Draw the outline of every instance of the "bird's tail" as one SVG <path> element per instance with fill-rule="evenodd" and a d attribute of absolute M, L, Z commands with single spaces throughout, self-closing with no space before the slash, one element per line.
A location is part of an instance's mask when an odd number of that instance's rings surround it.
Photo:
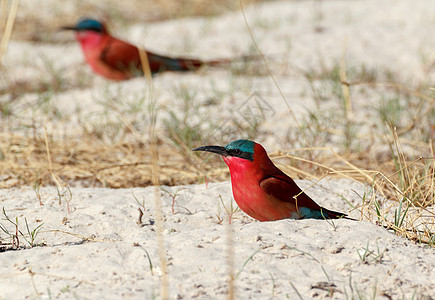
<path fill-rule="evenodd" d="M 261 56 L 259 55 L 244 55 L 235 58 L 221 59 L 214 60 L 208 61 L 204 61 L 203 64 L 207 66 L 217 66 L 229 64 L 235 62 L 245 62 L 257 60 L 261 59 Z"/>
<path fill-rule="evenodd" d="M 190 58 L 176 57 L 168 57 L 159 55 L 148 51 L 149 59 L 152 71 L 157 72 L 165 70 L 166 71 L 194 71 L 203 66 L 217 66 L 226 65 L 235 62 L 256 60 L 261 57 L 257 55 L 247 55 L 235 58 L 221 59 L 212 60 L 208 61 L 204 60 Z"/>
<path fill-rule="evenodd" d="M 261 55 L 246 55 L 234 58 L 223 59 L 209 60 L 210 61 L 190 58 L 176 57 L 168 57 L 160 55 L 150 52 L 148 52 L 150 62 L 152 71 L 157 70 L 153 72 L 166 70 L 167 71 L 194 71 L 203 66 L 217 66 L 226 65 L 235 62 L 244 62 L 257 60 L 261 59 Z"/>
<path fill-rule="evenodd" d="M 327 219 L 342 219 L 340 218 L 356 221 L 358 220 L 348 217 L 346 214 L 330 210 L 323 208 L 321 208 L 321 212 L 323 216 Z"/>

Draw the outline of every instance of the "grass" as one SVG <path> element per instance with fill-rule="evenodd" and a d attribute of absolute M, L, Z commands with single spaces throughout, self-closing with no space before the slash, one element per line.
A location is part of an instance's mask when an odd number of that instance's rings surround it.
<path fill-rule="evenodd" d="M 378 283 L 376 281 L 372 287 L 372 291 L 365 289 L 364 290 L 358 287 L 357 283 L 353 282 L 352 279 L 351 272 L 349 276 L 349 281 L 347 285 L 345 284 L 343 290 L 344 288 L 344 293 L 345 299 L 347 299 L 372 300 L 376 299 L 378 287 L 377 288 Z M 389 296 L 387 295 L 385 294 L 385 296 Z"/>
<path fill-rule="evenodd" d="M 140 246 L 144 251 L 146 254 L 149 265 L 149 267 L 151 275 L 152 276 L 154 275 L 153 270 L 153 265 L 149 254 L 147 250 L 141 246 Z"/>
<path fill-rule="evenodd" d="M 386 249 L 385 249 L 381 251 L 378 244 L 376 239 L 376 251 L 374 250 L 370 250 L 369 244 L 368 240 L 367 245 L 365 248 L 357 250 L 357 253 L 359 257 L 361 262 L 365 264 L 374 263 L 382 263 L 382 260 L 384 256 Z"/>
<path fill-rule="evenodd" d="M 20 239 L 24 239 L 25 242 L 32 248 L 39 245 L 36 241 L 38 235 L 41 230 L 44 223 L 39 224 L 39 225 L 32 229 L 31 228 L 26 218 L 24 218 L 25 228 L 25 232 L 20 226 L 20 220 L 18 217 L 12 218 L 8 216 L 4 207 L 3 206 L 2 213 L 3 217 L 2 219 L 7 225 L 0 223 L 0 228 L 2 232 L 6 234 L 6 235 L 11 241 L 8 243 L 1 242 L 0 252 L 8 250 L 8 246 L 3 246 L 3 244 L 10 245 L 9 248 L 14 250 L 26 248 L 20 244 Z M 13 229 L 9 229 L 9 225 L 12 225 Z"/>
<path fill-rule="evenodd" d="M 220 202 L 218 202 L 218 211 L 216 215 L 218 225 L 223 223 L 225 219 L 228 219 L 228 223 L 231 224 L 233 220 L 237 218 L 238 217 L 234 216 L 236 214 L 240 212 L 240 210 L 238 206 L 233 202 L 233 199 L 230 200 L 230 204 L 229 206 L 225 205 L 225 204 L 220 194 L 219 197 Z M 222 216 L 222 207 L 225 212 L 224 216 Z"/>
<path fill-rule="evenodd" d="M 175 206 L 176 200 L 179 195 L 179 192 L 182 190 L 177 190 L 174 192 L 169 191 L 171 190 L 167 190 L 162 187 L 161 188 L 162 192 L 166 194 L 168 194 L 172 201 L 171 208 L 172 214 L 175 214 Z"/>
<path fill-rule="evenodd" d="M 289 130 L 287 143 L 295 147 L 270 154 L 290 176 L 296 177 L 321 178 L 325 176 L 351 178 L 368 184 L 373 188 L 360 206 L 364 213 L 363 217 L 391 228 L 399 234 L 418 241 L 433 244 L 434 231 L 430 225 L 417 230 L 416 226 L 426 213 L 425 209 L 434 206 L 435 169 L 433 143 L 430 134 L 434 112 L 432 98 L 417 88 L 428 86 L 423 84 L 408 88 L 400 82 L 385 82 L 396 78 L 387 70 L 382 72 L 362 66 L 348 66 L 338 63 L 329 68 L 321 66 L 321 70 L 307 69 L 302 74 L 307 82 L 308 91 L 314 99 L 321 93 L 316 105 Z M 125 97 L 126 91 L 119 87 L 108 89 L 96 99 L 101 109 L 91 118 L 84 117 L 82 108 L 78 113 L 83 133 L 79 136 L 44 134 L 38 129 L 38 122 L 26 120 L 24 124 L 7 124 L 11 119 L 4 119 L 7 128 L 21 128 L 18 132 L 14 129 L 0 133 L 0 164 L 1 188 L 29 185 L 33 186 L 58 185 L 59 179 L 63 188 L 76 185 L 122 188 L 151 185 L 153 181 L 152 152 L 146 131 L 152 120 L 152 110 L 159 113 L 157 123 L 164 125 L 156 128 L 158 135 L 156 141 L 158 148 L 159 184 L 171 185 L 196 183 L 206 178 L 215 181 L 228 179 L 228 171 L 219 158 L 213 156 L 199 157 L 190 151 L 194 147 L 230 138 L 265 136 L 261 131 L 263 121 L 274 117 L 258 99 L 238 108 L 227 122 L 214 120 L 213 114 L 217 101 L 202 109 L 202 95 L 181 84 L 171 91 L 177 105 L 165 109 L 150 102 L 146 93 L 136 92 Z M 68 122 L 70 117 L 59 112 L 52 91 L 42 91 L 37 97 L 38 110 L 50 122 Z M 373 97 L 367 105 L 378 117 L 371 120 L 348 122 L 349 106 L 361 93 Z M 257 113 L 254 118 L 245 118 L 244 108 L 251 110 L 254 103 Z M 345 100 L 341 85 L 350 87 Z M 346 68 L 346 82 L 342 82 L 343 72 L 340 68 Z M 377 129 L 360 133 L 367 126 Z M 409 151 L 410 147 L 422 157 L 417 157 Z M 333 103 L 332 107 L 324 109 L 325 103 Z M 380 150 L 373 145 L 382 145 L 384 150 Z M 384 197 L 381 203 L 377 195 Z M 358 117 L 358 110 L 352 112 Z M 18 115 L 18 109 L 11 113 Z"/>
<path fill-rule="evenodd" d="M 52 166 L 52 172 L 70 186 L 80 183 L 86 186 L 102 186 L 115 188 L 139 186 L 149 186 L 151 182 L 151 166 L 150 147 L 142 142 L 122 142 L 107 145 L 95 138 L 89 138 L 79 139 L 69 138 L 63 141 L 56 140 L 49 136 L 51 157 L 53 157 Z M 6 179 L 1 182 L 1 188 L 6 188 L 27 185 L 36 185 L 43 186 L 56 184 L 48 167 L 47 154 L 45 150 L 45 142 L 42 136 L 26 137 L 13 134 L 1 134 L 0 138 L 1 144 L 1 151 L 4 155 L 4 159 L 0 160 L 1 174 Z M 198 175 L 198 170 L 196 165 L 184 167 L 184 156 L 176 150 L 172 144 L 166 143 L 159 146 L 160 180 L 161 184 L 171 185 L 196 182 Z"/>
<path fill-rule="evenodd" d="M 306 92 L 317 104 L 303 117 L 296 117 L 273 75 L 265 57 L 261 55 L 267 68 L 252 68 L 257 75 L 269 74 L 286 104 L 290 118 L 294 119 L 295 127 L 289 130 L 287 144 L 292 146 L 270 155 L 290 176 L 317 179 L 325 177 L 350 178 L 367 184 L 371 189 L 361 197 L 361 204 L 355 208 L 362 211 L 362 218 L 381 225 L 408 239 L 435 247 L 435 231 L 430 219 L 435 216 L 430 210 L 435 204 L 435 168 L 432 130 L 435 113 L 434 102 L 426 90 L 427 82 L 410 87 L 389 70 L 381 71 L 362 65 L 353 66 L 341 60 L 330 67 L 323 65 L 298 71 L 307 84 Z M 21 111 L 14 105 L 24 95 L 17 92 L 23 87 L 16 83 L 3 91 L 10 97 L 0 103 L 0 109 L 5 130 L 0 133 L 0 187 L 7 188 L 29 185 L 34 186 L 36 197 L 42 205 L 43 200 L 39 192 L 40 186 L 57 185 L 60 204 L 64 202 L 68 207 L 72 198 L 69 187 L 74 185 L 122 188 L 155 185 L 176 185 L 197 183 L 205 178 L 215 181 L 228 180 L 228 170 L 219 159 L 194 155 L 189 149 L 235 136 L 254 138 L 273 137 L 271 132 L 261 132 L 265 114 L 260 105 L 260 115 L 251 119 L 231 119 L 229 123 L 216 123 L 212 116 L 225 92 L 220 91 L 208 110 L 200 107 L 202 103 L 198 91 L 180 85 L 170 94 L 176 104 L 163 110 L 145 94 L 130 95 L 128 102 L 125 98 L 128 91 L 109 89 L 99 98 L 100 110 L 90 118 L 79 115 L 82 132 L 78 135 L 60 135 L 55 131 L 43 134 L 39 123 L 32 120 L 10 126 L 8 116 L 20 116 Z M 37 110 L 48 122 L 68 124 L 70 116 L 64 114 L 57 108 L 54 94 L 67 89 L 65 80 L 56 66 L 46 59 L 45 67 L 49 73 L 48 83 L 26 85 L 25 91 L 37 93 Z M 32 229 L 24 218 L 25 230 L 19 229 L 18 219 L 9 218 L 4 210 L 5 219 L 14 230 L 1 226 L 13 245 L 18 247 L 20 238 L 24 238 L 30 247 L 37 245 L 36 240 L 42 224 Z M 163 235 L 162 212 L 157 210 L 156 217 L 160 264 L 163 270 L 161 289 L 162 299 L 168 296 L 168 274 Z M 246 259 L 236 276 L 232 265 L 234 242 L 230 235 L 228 248 L 229 298 L 234 297 L 234 282 L 258 250 Z M 357 252 L 362 263 L 382 263 L 383 253 L 379 248 L 372 249 L 369 244 Z M 370 299 L 376 297 L 376 285 L 371 293 L 362 292 L 349 277 L 349 284 L 344 289 L 348 299 Z M 367 105 L 376 115 L 373 121 L 363 118 L 354 107 L 358 102 L 355 97 L 369 98 Z M 238 209 L 232 204 L 228 208 L 221 199 L 222 206 L 230 223 Z M 235 69 L 230 75 L 253 73 L 242 66 L 242 71 Z M 159 190 L 155 189 L 156 208 L 161 209 Z M 143 248 L 147 257 L 151 275 L 153 275 L 153 264 L 147 251 Z M 172 210 L 173 214 L 177 194 L 172 194 Z M 125 17 L 111 13 L 110 18 L 121 20 Z M 193 9 L 177 16 L 196 14 Z M 145 212 L 145 201 L 136 201 Z M 303 298 L 295 286 L 291 284 L 298 297 Z M 217 217 L 219 222 L 223 222 L 221 209 Z M 375 145 L 385 146 L 383 151 L 376 149 Z M 411 146 L 419 156 L 408 150 Z M 164 10 L 167 15 L 172 17 L 170 10 Z M 333 103 L 333 107 L 326 107 L 325 103 Z M 213 134 L 216 130 L 221 133 L 219 137 Z M 171 6 L 161 1 L 159 5 Z"/>
<path fill-rule="evenodd" d="M 197 91 L 193 91 L 184 86 L 176 87 L 174 91 L 175 99 L 178 99 L 178 103 L 173 107 L 167 108 L 168 116 L 164 121 L 164 125 L 166 134 L 173 143 L 180 149 L 186 148 L 191 149 L 201 141 L 204 136 L 208 136 L 213 127 L 204 127 L 211 123 L 211 116 L 201 110 L 201 104 L 198 99 L 198 95 Z"/>

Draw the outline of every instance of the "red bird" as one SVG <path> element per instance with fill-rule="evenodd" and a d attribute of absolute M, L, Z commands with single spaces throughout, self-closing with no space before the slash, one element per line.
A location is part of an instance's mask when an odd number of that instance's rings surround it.
<path fill-rule="evenodd" d="M 205 146 L 193 149 L 193 151 L 205 151 L 215 153 L 222 155 L 225 162 L 229 167 L 234 198 L 240 209 L 252 217 L 260 221 L 271 221 L 289 218 L 298 219 L 312 218 L 317 219 L 325 219 L 346 218 L 345 214 L 329 210 L 321 207 L 300 189 L 292 179 L 275 166 L 268 156 L 265 150 L 260 144 L 247 140 L 237 140 L 230 143 L 224 147 L 220 146 Z"/>
<path fill-rule="evenodd" d="M 112 37 L 108 32 L 104 24 L 94 19 L 83 19 L 74 26 L 65 26 L 61 28 L 64 30 L 72 30 L 76 32 L 76 38 L 81 45 L 87 63 L 92 67 L 93 71 L 108 79 L 115 80 L 125 80 L 134 77 L 143 75 L 143 71 L 139 52 L 138 48 L 124 41 Z M 195 59 L 179 58 L 171 58 L 146 51 L 151 74 L 164 71 L 191 71 L 197 69 L 204 64 L 213 65 L 230 62 L 227 60 L 211 61 L 207 62 Z"/>

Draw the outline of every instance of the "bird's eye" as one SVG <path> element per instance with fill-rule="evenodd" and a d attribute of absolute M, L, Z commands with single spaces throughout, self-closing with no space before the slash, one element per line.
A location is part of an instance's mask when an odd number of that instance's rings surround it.
<path fill-rule="evenodd" d="M 239 149 L 234 149 L 233 152 L 234 155 L 238 155 L 237 156 L 242 154 L 242 151 Z"/>

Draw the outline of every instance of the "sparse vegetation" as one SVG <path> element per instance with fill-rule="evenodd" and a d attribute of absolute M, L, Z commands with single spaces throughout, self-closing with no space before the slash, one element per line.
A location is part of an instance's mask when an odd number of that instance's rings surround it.
<path fill-rule="evenodd" d="M 126 84 L 97 82 L 88 101 L 94 105 L 91 112 L 87 111 L 88 102 L 68 94 L 73 88 L 94 88 L 89 76 L 76 70 L 66 70 L 46 56 L 39 57 L 42 76 L 19 79 L 8 77 L 0 80 L 0 188 L 32 186 L 40 207 L 44 208 L 48 202 L 39 190 L 46 185 L 56 186 L 58 203 L 70 211 L 73 197 L 70 186 L 123 188 L 166 185 L 172 186 L 230 179 L 228 170 L 219 158 L 192 153 L 191 149 L 200 145 L 219 144 L 238 138 L 279 141 L 280 150 L 270 155 L 292 177 L 319 180 L 325 177 L 348 178 L 367 184 L 367 190 L 360 196 L 361 203 L 351 208 L 362 212 L 361 220 L 368 220 L 412 241 L 435 247 L 434 209 L 435 204 L 434 101 L 432 83 L 411 81 L 388 69 L 384 70 L 352 62 L 321 63 L 304 69 L 290 67 L 282 73 L 279 81 L 298 79 L 302 85 L 306 85 L 300 96 L 313 102 L 295 116 L 285 96 L 293 94 L 281 91 L 270 66 L 262 64 L 261 57 L 228 66 L 229 85 L 213 86 L 215 78 L 203 77 L 205 85 L 193 87 L 188 82 L 168 84 L 165 78 L 158 83 L 161 91 L 150 93 L 151 83 L 138 92 L 134 81 Z M 24 216 L 10 217 L 10 211 L 4 208 L 0 227 L 0 250 L 22 249 L 42 245 L 38 239 L 44 224 L 32 224 Z M 161 297 L 168 296 L 170 273 L 174 259 L 165 247 L 165 222 L 178 218 L 161 211 L 156 214 L 155 232 L 158 239 L 157 251 L 148 251 L 138 244 L 144 252 L 151 276 L 161 277 Z M 170 5 L 163 0 L 145 4 L 160 8 L 153 18 L 163 19 L 196 15 L 215 15 L 223 10 L 237 9 L 239 3 L 225 1 L 220 4 L 175 2 Z M 43 30 L 65 24 L 66 19 L 60 14 L 51 23 L 40 27 L 37 34 L 28 27 L 36 17 L 30 16 L 23 25 L 21 17 L 16 32 L 25 40 L 58 42 Z M 236 281 L 261 248 L 237 265 L 239 271 L 234 273 L 235 239 L 232 230 L 228 237 L 229 298 L 234 297 Z M 134 1 L 128 5 L 137 5 L 132 16 L 128 8 L 118 12 L 119 5 L 110 0 L 114 8 L 102 12 L 109 20 L 122 25 L 144 20 L 140 8 L 144 4 Z M 340 292 L 346 299 L 374 299 L 380 295 L 377 282 L 368 289 L 360 288 L 350 275 Z M 358 265 L 383 264 L 385 249 L 367 242 L 365 247 L 352 252 Z M 216 216 L 209 217 L 220 224 L 237 220 L 239 209 L 232 200 L 219 197 Z M 254 100 L 246 113 L 240 104 L 257 92 L 258 80 L 271 80 L 275 81 L 259 93 L 266 99 Z M 293 125 L 283 139 L 276 138 L 272 121 L 278 124 L 284 116 L 292 119 Z M 180 190 L 171 189 L 162 194 L 172 202 L 165 207 L 177 215 L 177 208 L 189 209 L 179 206 Z M 276 112 L 263 105 L 276 100 L 276 87 L 284 98 L 283 111 Z M 324 15 L 321 8 L 315 11 L 314 26 L 319 33 L 323 31 Z M 73 295 L 75 288 L 84 281 L 73 278 L 65 278 L 78 284 L 66 284 L 58 291 Z M 252 23 L 264 30 L 269 30 L 278 24 L 264 17 Z M 133 194 L 140 211 L 138 225 L 147 229 L 142 219 L 145 210 L 145 198 L 139 199 Z M 327 273 L 321 265 L 328 280 L 330 296 L 339 290 L 333 282 L 335 272 Z M 282 282 L 279 275 L 270 273 L 273 297 Z M 37 296 L 41 296 L 33 279 L 34 275 L 66 279 L 28 270 Z M 195 39 L 185 34 L 182 49 L 189 52 Z M 70 97 L 72 109 L 62 109 L 59 97 Z M 324 263 L 305 251 L 288 247 L 320 264 Z M 154 191 L 155 207 L 161 208 L 160 190 L 156 187 Z M 299 299 L 304 298 L 293 282 L 288 281 Z M 339 232 L 338 221 L 327 221 L 334 231 Z M 102 7 L 80 3 L 92 12 Z M 160 266 L 153 265 L 151 255 L 160 257 Z M 425 58 L 427 73 L 433 66 L 432 60 Z M 52 232 L 80 236 L 55 228 Z M 92 236 L 82 238 L 81 242 L 98 240 Z M 79 16 L 72 14 L 67 22 L 75 22 Z M 251 48 L 250 53 L 258 54 L 256 46 Z M 70 221 L 65 217 L 63 226 Z M 168 232 L 176 235 L 175 228 Z M 420 296 L 416 289 L 415 298 Z"/>
<path fill-rule="evenodd" d="M 168 116 L 164 122 L 165 131 L 170 140 L 180 149 L 186 148 L 191 149 L 204 139 L 202 138 L 208 136 L 213 129 L 213 121 L 210 114 L 201 109 L 201 104 L 198 100 L 198 96 L 197 91 L 193 91 L 184 86 L 176 87 L 174 94 L 179 103 L 173 108 L 167 108 Z"/>
<path fill-rule="evenodd" d="M 231 198 L 229 206 L 225 204 L 223 200 L 221 195 L 219 195 L 220 203 L 218 201 L 218 208 L 216 216 L 218 225 L 223 223 L 225 219 L 228 219 L 228 223 L 231 224 L 233 220 L 237 218 L 237 217 L 233 215 L 237 214 L 241 210 L 239 208 L 234 202 Z M 222 216 L 222 214 L 224 210 L 225 216 Z M 222 207 L 224 209 L 223 210 L 222 212 Z"/>
<path fill-rule="evenodd" d="M 369 247 L 370 242 L 368 240 L 366 247 L 357 251 L 357 253 L 359 257 L 361 262 L 365 264 L 374 263 L 381 263 L 384 256 L 385 248 L 384 250 L 380 250 L 377 241 L 376 242 L 376 250 L 370 250 L 370 245 Z"/>
<path fill-rule="evenodd" d="M 2 220 L 7 224 L 12 225 L 12 229 L 7 225 L 0 223 L 0 227 L 1 231 L 5 233 L 7 237 L 12 241 L 6 242 L 1 241 L 0 253 L 9 249 L 15 250 L 25 248 L 20 241 L 21 238 L 32 248 L 39 245 L 35 241 L 44 223 L 39 224 L 39 225 L 32 229 L 28 223 L 27 218 L 24 218 L 25 228 L 25 232 L 20 226 L 20 220 L 18 217 L 10 218 L 6 212 L 5 208 L 3 206 L 2 211 Z"/>
<path fill-rule="evenodd" d="M 317 109 L 310 111 L 300 125 L 289 130 L 288 143 L 293 145 L 292 155 L 272 154 L 290 175 L 317 178 L 324 176 L 344 176 L 372 185 L 372 193 L 364 196 L 364 217 L 390 227 L 398 233 L 421 242 L 431 243 L 434 233 L 430 226 L 420 230 L 413 227 L 422 210 L 434 205 L 435 168 L 433 142 L 430 132 L 433 113 L 433 100 L 421 91 L 405 88 L 399 83 L 383 84 L 363 81 L 389 79 L 392 75 L 379 74 L 364 67 L 359 68 L 353 67 L 347 73 L 347 78 L 355 80 L 346 83 L 350 88 L 350 97 L 356 97 L 352 89 L 361 90 L 364 86 L 364 93 L 382 101 L 381 105 L 369 99 L 365 105 L 377 114 L 377 118 L 348 122 L 346 116 L 346 108 L 341 96 L 339 67 L 332 67 L 331 71 L 324 70 L 318 75 L 313 72 L 304 74 L 311 86 L 318 86 L 317 81 L 332 85 L 331 89 L 323 89 L 323 96 L 318 98 Z M 150 149 L 144 132 L 151 119 L 145 114 L 149 105 L 146 94 L 136 94 L 127 101 L 121 101 L 124 91 L 113 89 L 99 100 L 103 114 L 117 123 L 116 132 L 112 132 L 107 122 L 97 122 L 81 119 L 84 128 L 95 128 L 84 132 L 85 138 L 48 136 L 52 161 L 52 172 L 69 186 L 74 186 L 75 182 L 91 186 L 123 187 L 144 186 L 151 184 L 151 164 Z M 201 111 L 198 95 L 182 86 L 175 90 L 174 95 L 180 105 L 159 112 L 164 121 L 164 130 L 159 132 L 160 182 L 169 185 L 195 183 L 206 177 L 213 180 L 228 178 L 228 170 L 219 159 L 208 156 L 202 160 L 190 151 L 194 146 L 215 143 L 213 131 L 222 130 L 227 136 L 242 137 L 264 135 L 259 130 L 267 117 L 260 106 L 255 118 L 243 119 L 243 112 L 236 114 L 227 122 L 217 125 L 208 111 L 218 102 Z M 6 179 L 1 184 L 3 188 L 28 184 L 42 186 L 55 183 L 48 167 L 46 141 L 34 126 L 26 130 L 28 135 L 16 135 L 9 132 L 1 135 L 1 149 L 0 171 Z M 60 121 L 64 118 L 44 91 L 39 99 L 47 99 L 42 106 L 48 119 Z M 325 100 L 329 103 L 336 101 L 338 105 L 329 109 L 323 109 Z M 390 123 L 388 130 L 381 128 L 386 121 Z M 360 133 L 367 126 L 377 129 Z M 384 207 L 393 207 L 393 213 L 385 211 Z M 379 202 L 378 195 L 383 196 L 386 202 Z M 406 101 L 406 111 L 402 107 L 402 101 Z M 113 111 L 117 117 L 113 118 L 109 116 Z M 414 153 L 421 153 L 417 158 Z"/>

